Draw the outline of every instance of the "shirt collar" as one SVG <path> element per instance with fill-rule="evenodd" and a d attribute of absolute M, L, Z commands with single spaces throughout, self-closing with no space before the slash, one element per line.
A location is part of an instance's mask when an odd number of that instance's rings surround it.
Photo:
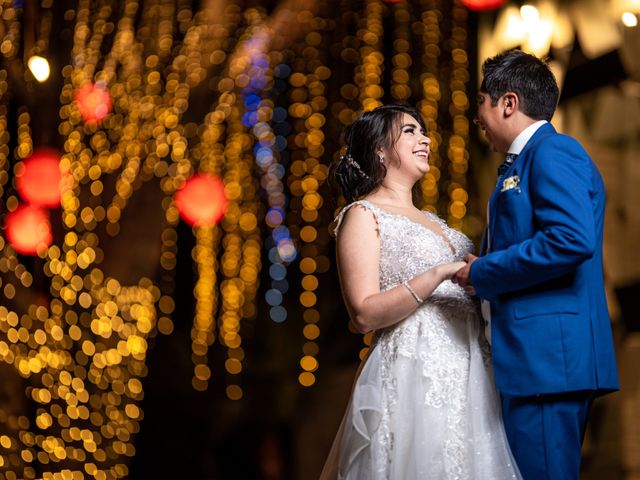
<path fill-rule="evenodd" d="M 507 151 L 507 153 L 512 154 L 519 155 L 527 143 L 530 139 L 540 127 L 548 122 L 545 120 L 541 120 L 532 124 L 526 128 L 516 137 Z"/>

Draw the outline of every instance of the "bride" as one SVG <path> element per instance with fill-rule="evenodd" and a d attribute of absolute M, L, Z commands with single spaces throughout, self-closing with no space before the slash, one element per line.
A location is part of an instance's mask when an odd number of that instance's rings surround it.
<path fill-rule="evenodd" d="M 489 348 L 481 329 L 481 320 L 474 302 L 461 287 L 450 282 L 452 275 L 466 264 L 460 260 L 473 248 L 470 240 L 430 213 L 417 209 L 412 202 L 412 187 L 429 169 L 428 161 L 430 142 L 422 119 L 413 108 L 400 105 L 387 105 L 365 113 L 345 130 L 346 153 L 332 166 L 331 174 L 348 203 L 336 218 L 337 256 L 343 297 L 352 320 L 361 333 L 374 331 L 374 340 L 368 355 L 360 368 L 345 415 L 322 473 L 320 479 L 397 480 L 424 479 L 504 479 L 521 478 L 507 443 L 491 371 Z"/>

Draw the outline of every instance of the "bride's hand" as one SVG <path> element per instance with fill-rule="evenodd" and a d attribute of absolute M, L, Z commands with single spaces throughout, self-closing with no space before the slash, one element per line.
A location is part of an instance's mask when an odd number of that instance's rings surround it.
<path fill-rule="evenodd" d="M 466 262 L 460 261 L 438 265 L 439 273 L 443 281 L 451 279 L 458 271 L 466 266 Z"/>

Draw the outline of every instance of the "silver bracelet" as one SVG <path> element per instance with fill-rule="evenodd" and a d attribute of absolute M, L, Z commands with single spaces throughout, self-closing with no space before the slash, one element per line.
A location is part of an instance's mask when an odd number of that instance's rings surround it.
<path fill-rule="evenodd" d="M 411 286 L 408 281 L 401 282 L 406 288 L 415 300 L 419 305 L 423 303 L 424 301 L 416 292 Z"/>

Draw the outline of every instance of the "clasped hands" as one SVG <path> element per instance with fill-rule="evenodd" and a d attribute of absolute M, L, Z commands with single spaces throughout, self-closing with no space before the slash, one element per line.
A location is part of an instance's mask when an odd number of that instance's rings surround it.
<path fill-rule="evenodd" d="M 472 263 L 479 257 L 472 254 L 466 254 L 463 259 L 466 263 L 466 265 L 459 269 L 451 278 L 451 282 L 458 284 L 463 287 L 466 293 L 470 295 L 476 295 L 475 289 L 473 285 L 472 281 L 470 277 L 470 271 Z"/>

